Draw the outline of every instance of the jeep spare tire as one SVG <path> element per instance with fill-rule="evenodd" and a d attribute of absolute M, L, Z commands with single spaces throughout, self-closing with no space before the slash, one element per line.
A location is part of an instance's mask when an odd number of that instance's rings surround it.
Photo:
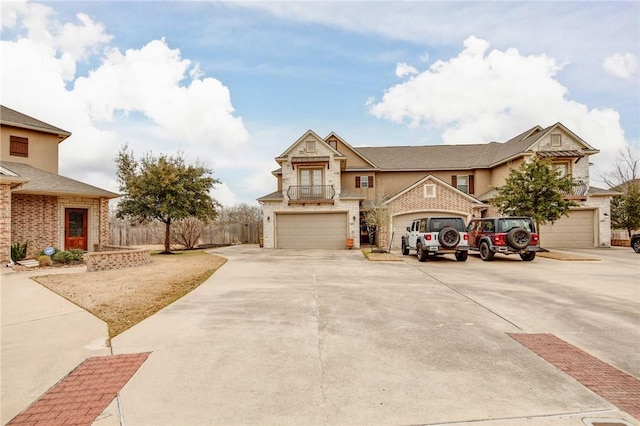
<path fill-rule="evenodd" d="M 455 229 L 450 227 L 446 227 L 441 229 L 438 236 L 438 240 L 441 246 L 445 248 L 453 248 L 457 246 L 460 240 L 459 232 Z"/>
<path fill-rule="evenodd" d="M 512 247 L 519 250 L 527 247 L 531 241 L 531 237 L 530 233 L 526 229 L 520 228 L 513 228 L 508 232 L 507 237 L 507 243 Z"/>

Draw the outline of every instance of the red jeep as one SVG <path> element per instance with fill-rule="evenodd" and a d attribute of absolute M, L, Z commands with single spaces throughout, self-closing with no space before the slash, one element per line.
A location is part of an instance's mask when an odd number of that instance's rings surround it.
<path fill-rule="evenodd" d="M 467 228 L 470 251 L 479 251 L 482 260 L 491 261 L 496 253 L 501 253 L 506 255 L 518 253 L 523 261 L 533 261 L 537 251 L 541 251 L 538 243 L 539 239 L 535 229 L 535 225 L 531 217 L 497 217 L 489 218 L 472 219 Z"/>

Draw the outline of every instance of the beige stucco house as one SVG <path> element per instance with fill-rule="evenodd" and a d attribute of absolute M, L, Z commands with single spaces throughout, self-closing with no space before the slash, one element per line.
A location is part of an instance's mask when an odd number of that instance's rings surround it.
<path fill-rule="evenodd" d="M 10 262 L 10 244 L 27 242 L 30 254 L 39 252 L 49 245 L 63 250 L 78 249 L 89 251 L 108 243 L 109 225 L 108 201 L 120 195 L 62 176 L 58 174 L 58 144 L 69 137 L 71 133 L 1 105 L 0 108 L 0 263 L 5 264 Z"/>
<path fill-rule="evenodd" d="M 499 214 L 489 202 L 514 168 L 536 155 L 551 159 L 554 168 L 574 178 L 576 184 L 572 193 L 564 195 L 578 202 L 579 206 L 552 225 L 544 225 L 540 231 L 543 247 L 586 247 L 611 246 L 610 199 L 615 193 L 589 186 L 589 157 L 599 152 L 559 122 L 546 128 L 535 126 L 507 141 L 473 145 L 400 146 L 378 147 L 353 147 L 333 132 L 323 139 L 310 129 L 275 159 L 281 167 L 273 172 L 277 180 L 277 191 L 257 199 L 263 206 L 264 248 L 345 248 L 347 239 L 354 238 L 354 248 L 369 239 L 363 220 L 364 213 L 373 205 L 383 204 L 389 207 L 391 218 L 380 230 L 379 243 L 384 247 L 399 248 L 401 235 L 413 219 L 431 214 L 462 217 L 466 222 L 473 217 L 486 217 Z"/>

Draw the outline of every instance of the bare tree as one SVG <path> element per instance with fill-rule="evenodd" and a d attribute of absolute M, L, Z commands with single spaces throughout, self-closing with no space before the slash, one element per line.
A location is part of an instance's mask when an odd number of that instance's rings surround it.
<path fill-rule="evenodd" d="M 635 152 L 630 146 L 625 150 L 620 152 L 617 156 L 612 169 L 605 173 L 601 173 L 599 176 L 609 188 L 616 188 L 622 185 L 626 185 L 628 182 L 632 182 L 640 177 L 640 160 L 637 152 Z M 626 188 L 618 188 L 623 190 Z"/>
<path fill-rule="evenodd" d="M 391 214 L 389 206 L 385 204 L 386 199 L 384 193 L 384 189 L 379 186 L 376 190 L 376 195 L 375 199 L 364 203 L 364 206 L 367 210 L 364 216 L 364 223 L 368 226 L 369 232 L 375 232 L 375 241 L 379 251 L 381 250 L 380 245 L 380 237 L 379 232 L 382 227 L 389 225 Z"/>
<path fill-rule="evenodd" d="M 187 217 L 174 222 L 171 232 L 172 240 L 175 243 L 183 245 L 187 249 L 194 249 L 207 226 L 207 222 L 204 221 L 195 217 Z"/>

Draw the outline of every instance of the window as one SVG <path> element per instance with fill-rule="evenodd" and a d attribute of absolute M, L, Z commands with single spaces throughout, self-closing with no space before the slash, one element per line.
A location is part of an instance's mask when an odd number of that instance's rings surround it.
<path fill-rule="evenodd" d="M 559 172 L 561 178 L 569 175 L 569 163 L 565 162 L 560 162 L 562 163 L 553 163 L 552 166 L 553 170 Z"/>
<path fill-rule="evenodd" d="M 14 136 L 10 136 L 10 155 L 24 157 L 28 157 L 28 139 L 26 138 Z"/>
<path fill-rule="evenodd" d="M 310 140 L 305 142 L 305 151 L 308 152 L 314 152 L 316 151 L 315 142 L 316 141 Z"/>
<path fill-rule="evenodd" d="M 467 194 L 474 194 L 474 175 L 452 175 L 452 186 L 463 192 Z"/>
<path fill-rule="evenodd" d="M 562 143 L 562 135 L 560 134 L 552 134 L 550 135 L 551 139 L 551 146 L 556 147 L 560 147 Z"/>
<path fill-rule="evenodd" d="M 433 184 L 426 184 L 423 186 L 424 192 L 424 198 L 435 198 L 436 196 L 436 186 Z"/>
<path fill-rule="evenodd" d="M 355 179 L 355 187 L 358 188 L 373 188 L 374 186 L 374 180 L 373 176 L 356 176 Z"/>

